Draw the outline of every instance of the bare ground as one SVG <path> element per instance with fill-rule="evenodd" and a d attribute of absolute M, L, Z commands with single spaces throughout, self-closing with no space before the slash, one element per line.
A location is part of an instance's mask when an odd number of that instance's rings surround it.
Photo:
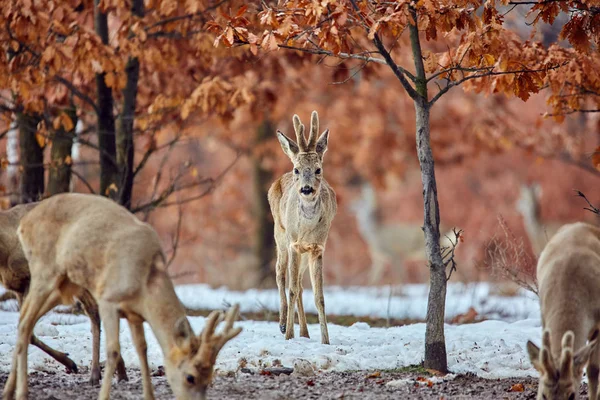
<path fill-rule="evenodd" d="M 517 379 L 487 380 L 471 375 L 461 375 L 450 381 L 428 384 L 428 376 L 413 372 L 338 372 L 320 373 L 314 376 L 270 375 L 240 373 L 216 376 L 208 394 L 209 399 L 354 399 L 535 399 L 537 383 L 533 378 Z M 87 381 L 89 374 L 85 371 L 76 375 L 58 371 L 54 373 L 33 372 L 29 376 L 30 398 L 38 400 L 96 399 L 100 388 L 90 386 Z M 130 382 L 113 383 L 111 398 L 118 400 L 142 399 L 140 373 L 136 370 L 129 370 Z M 174 399 L 164 376 L 153 376 L 153 382 L 157 399 Z M 391 380 L 406 379 L 406 383 L 397 386 L 387 385 Z M 4 387 L 7 377 L 7 373 L 0 373 L 0 386 Z M 586 393 L 587 388 L 584 384 L 581 390 L 582 394 Z"/>

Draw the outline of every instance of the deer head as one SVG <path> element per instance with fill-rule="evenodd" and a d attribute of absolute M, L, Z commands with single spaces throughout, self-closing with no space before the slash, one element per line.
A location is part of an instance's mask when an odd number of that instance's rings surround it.
<path fill-rule="evenodd" d="M 285 154 L 289 157 L 292 162 L 294 167 L 293 174 L 295 185 L 301 198 L 309 201 L 315 199 L 319 191 L 323 174 L 322 165 L 324 154 L 327 150 L 329 129 L 326 129 L 317 140 L 317 136 L 319 129 L 318 113 L 314 110 L 311 115 L 311 126 L 309 138 L 307 143 L 304 133 L 304 126 L 297 115 L 293 115 L 293 124 L 297 139 L 297 143 L 292 140 L 280 131 L 277 131 L 278 139 Z"/>
<path fill-rule="evenodd" d="M 550 332 L 547 328 L 543 333 L 542 350 L 530 341 L 526 344 L 531 363 L 540 373 L 537 400 L 574 400 L 578 391 L 584 367 L 587 363 L 597 343 L 599 332 L 598 328 L 595 328 L 590 335 L 588 344 L 584 346 L 573 355 L 573 349 L 574 335 L 572 331 L 565 332 L 562 338 L 560 360 L 555 360 L 552 355 L 550 340 Z"/>
<path fill-rule="evenodd" d="M 176 342 L 169 356 L 165 358 L 167 379 L 177 399 L 205 399 L 207 386 L 211 383 L 214 366 L 218 353 L 225 344 L 241 332 L 242 327 L 232 328 L 238 313 L 239 305 L 235 305 L 227 313 L 225 317 L 225 327 L 220 334 L 215 334 L 215 328 L 223 320 L 224 316 L 222 312 L 214 311 L 208 317 L 204 328 L 198 337 L 194 334 L 187 318 L 183 317 L 175 324 Z"/>

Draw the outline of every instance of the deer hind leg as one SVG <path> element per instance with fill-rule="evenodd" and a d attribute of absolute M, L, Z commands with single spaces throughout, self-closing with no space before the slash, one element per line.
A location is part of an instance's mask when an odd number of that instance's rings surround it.
<path fill-rule="evenodd" d="M 311 250 L 309 254 L 310 258 L 309 264 L 310 268 L 310 274 L 316 308 L 317 308 L 321 333 L 321 338 L 322 344 L 329 344 L 329 339 L 325 309 L 323 289 L 323 249 L 320 245 L 315 245 L 313 250 Z"/>
<path fill-rule="evenodd" d="M 30 344 L 34 345 L 49 355 L 57 361 L 65 366 L 67 370 L 72 372 L 77 373 L 78 371 L 77 365 L 69 358 L 67 354 L 56 350 L 47 345 L 36 337 L 33 333 L 31 336 Z M 16 296 L 19 308 L 20 309 L 22 308 L 23 300 L 23 295 L 17 292 Z"/>
<path fill-rule="evenodd" d="M 290 296 L 288 304 L 287 323 L 285 337 L 286 341 L 294 337 L 294 325 L 295 307 L 297 303 L 298 296 L 300 289 L 300 275 L 299 271 L 300 263 L 300 254 L 294 247 L 290 247 L 288 255 L 289 259 L 289 296 Z"/>
<path fill-rule="evenodd" d="M 14 394 L 16 383 L 16 396 L 17 400 L 27 399 L 28 388 L 27 387 L 27 351 L 35 324 L 39 319 L 51 309 L 60 303 L 60 292 L 57 290 L 58 284 L 48 284 L 42 279 L 37 280 L 32 278 L 28 296 L 24 299 L 18 326 L 18 336 L 13 359 L 13 366 L 4 390 L 3 398 L 10 399 Z"/>
<path fill-rule="evenodd" d="M 280 304 L 279 327 L 282 334 L 286 334 L 286 326 L 288 306 L 286 294 L 286 279 L 288 268 L 288 254 L 286 249 L 282 249 L 278 243 L 277 248 L 276 277 L 276 280 L 280 297 Z"/>
<path fill-rule="evenodd" d="M 154 400 L 154 396 L 147 356 L 147 345 L 144 332 L 143 323 L 139 321 L 128 319 L 128 321 L 132 337 L 140 362 L 144 400 Z"/>
<path fill-rule="evenodd" d="M 100 350 L 101 322 L 97 303 L 89 291 L 85 290 L 79 298 L 83 306 L 83 309 L 90 319 L 91 323 L 92 343 L 92 352 L 91 373 L 89 383 L 94 386 L 99 385 L 101 378 L 101 374 L 99 362 Z M 128 379 L 124 363 L 120 356 L 117 368 L 118 381 L 127 381 Z"/>
<path fill-rule="evenodd" d="M 588 398 L 591 400 L 600 400 L 600 394 L 598 391 L 598 387 L 600 368 L 600 346 L 597 345 L 594 349 L 590 357 L 586 368 L 586 372 L 588 379 Z"/>
<path fill-rule="evenodd" d="M 112 378 L 115 372 L 120 355 L 119 330 L 119 315 L 117 307 L 113 304 L 108 302 L 101 301 L 98 303 L 100 316 L 105 328 L 106 350 L 106 367 L 99 396 L 99 400 L 109 400 Z"/>
<path fill-rule="evenodd" d="M 307 256 L 301 256 L 301 261 L 300 265 L 299 278 L 298 304 L 298 308 L 297 310 L 300 329 L 300 337 L 310 338 L 307 326 L 307 321 L 303 305 L 303 289 L 302 278 L 307 267 L 308 269 Z"/>

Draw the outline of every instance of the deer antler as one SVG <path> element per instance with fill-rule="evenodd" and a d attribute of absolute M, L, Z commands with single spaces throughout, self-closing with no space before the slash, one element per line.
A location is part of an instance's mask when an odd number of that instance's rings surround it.
<path fill-rule="evenodd" d="M 317 111 L 313 111 L 311 115 L 311 128 L 307 147 L 307 151 L 315 151 L 316 149 L 316 145 L 319 128 L 319 121 Z"/>
<path fill-rule="evenodd" d="M 233 328 L 233 325 L 238 315 L 239 309 L 239 304 L 237 304 L 230 308 L 225 316 L 222 312 L 214 311 L 210 314 L 207 320 L 206 325 L 201 334 L 201 341 L 200 348 L 198 353 L 200 361 L 210 360 L 211 364 L 215 362 L 218 354 L 224 345 L 230 340 L 236 336 L 242 331 L 242 327 Z M 223 330 L 220 334 L 215 334 L 215 327 L 225 318 L 225 326 Z"/>
<path fill-rule="evenodd" d="M 542 343 L 541 360 L 546 372 L 549 376 L 556 377 L 558 373 L 554 364 L 552 357 L 550 337 L 550 332 L 547 328 L 543 333 Z"/>
<path fill-rule="evenodd" d="M 562 348 L 561 352 L 560 369 L 560 376 L 566 376 L 571 372 L 573 361 L 573 350 L 574 336 L 572 331 L 567 331 L 563 336 L 561 346 Z"/>
<path fill-rule="evenodd" d="M 307 146 L 306 139 L 304 133 L 305 126 L 302 124 L 298 115 L 294 114 L 293 119 L 293 124 L 296 135 L 297 141 L 299 147 L 301 152 L 303 152 L 307 151 Z"/>

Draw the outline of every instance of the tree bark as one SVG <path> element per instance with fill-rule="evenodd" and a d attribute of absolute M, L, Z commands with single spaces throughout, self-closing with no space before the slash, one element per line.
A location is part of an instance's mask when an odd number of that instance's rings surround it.
<path fill-rule="evenodd" d="M 106 85 L 104 72 L 101 74 L 96 74 L 97 98 L 98 119 L 97 124 L 98 143 L 100 150 L 100 194 L 105 196 L 116 197 L 118 191 L 113 189 L 117 184 L 117 172 L 115 138 L 115 121 L 113 113 L 113 101 L 112 90 Z M 108 45 L 109 41 L 107 15 L 99 9 L 100 0 L 94 0 L 95 29 L 103 44 Z"/>
<path fill-rule="evenodd" d="M 119 187 L 118 202 L 122 205 L 129 209 L 131 206 L 134 172 L 134 134 L 133 130 L 135 115 L 136 101 L 140 67 L 139 61 L 137 57 L 129 57 L 126 67 L 127 84 L 123 91 L 123 108 L 118 122 L 118 126 L 116 138 L 117 152 L 117 163 L 119 175 Z M 143 17 L 144 13 L 144 5 L 143 0 L 133 0 L 132 9 L 133 14 L 139 17 Z"/>
<path fill-rule="evenodd" d="M 274 282 L 271 264 L 274 258 L 275 249 L 274 234 L 274 224 L 267 197 L 268 188 L 272 181 L 273 177 L 270 170 L 263 167 L 260 156 L 254 155 L 251 160 L 252 164 L 254 204 L 254 216 L 256 224 L 256 230 L 254 236 L 254 251 L 257 262 L 258 282 L 258 286 L 270 286 Z M 256 131 L 255 145 L 258 145 L 267 140 L 273 137 L 275 132 L 272 123 L 266 118 Z"/>
<path fill-rule="evenodd" d="M 55 131 L 52 139 L 51 156 L 51 164 L 49 170 L 49 174 L 47 191 L 50 196 L 60 193 L 70 192 L 71 172 L 72 162 L 71 153 L 74 139 L 76 135 L 77 116 L 75 108 L 73 107 L 66 111 L 73 123 L 73 127 L 70 131 L 66 131 L 63 127 Z"/>
<path fill-rule="evenodd" d="M 440 217 L 433 154 L 430 141 L 430 106 L 428 102 L 427 84 L 417 23 L 417 14 L 415 8 L 410 8 L 414 23 L 409 25 L 409 29 L 416 74 L 416 90 L 418 94 L 414 100 L 416 115 L 416 134 L 417 152 L 420 166 L 423 189 L 425 249 L 430 271 L 430 287 L 427 310 L 424 367 L 447 373 L 447 359 L 444 330 L 445 303 L 447 278 L 440 247 L 440 233 L 439 229 Z"/>
<path fill-rule="evenodd" d="M 41 120 L 40 116 L 30 114 L 23 112 L 17 112 L 17 123 L 19 130 L 19 146 L 21 174 L 21 203 L 28 203 L 41 200 L 44 192 L 44 176 L 43 153 L 44 149 L 38 142 L 36 136 L 38 124 Z"/>

